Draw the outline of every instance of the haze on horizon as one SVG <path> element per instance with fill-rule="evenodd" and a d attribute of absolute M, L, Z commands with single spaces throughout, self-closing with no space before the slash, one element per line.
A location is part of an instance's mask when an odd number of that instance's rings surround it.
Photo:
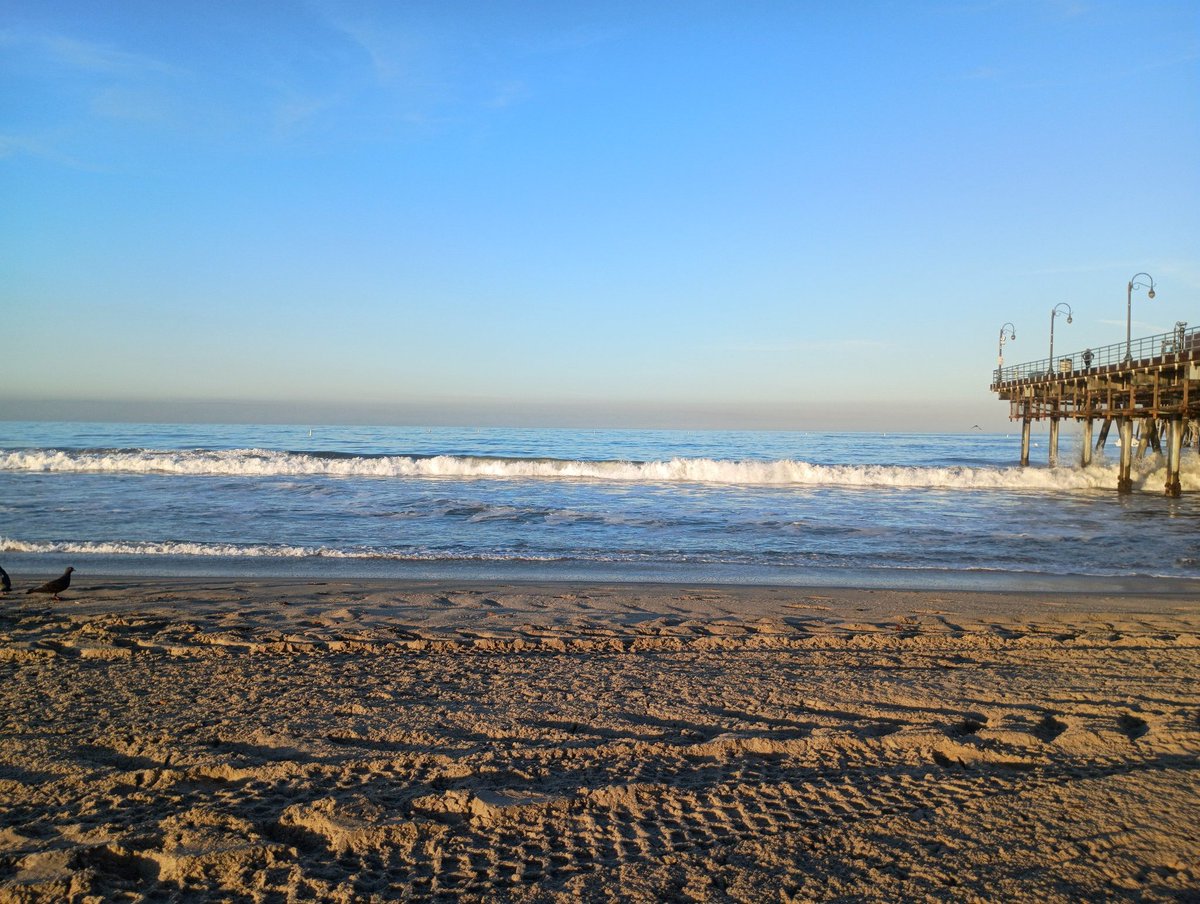
<path fill-rule="evenodd" d="M 1056 350 L 1067 352 L 1124 340 L 1127 280 L 1141 270 L 1154 275 L 1157 297 L 1133 296 L 1134 336 L 1200 319 L 1200 8 L 1193 1 L 1096 3 L 1047 0 L 732 4 L 337 3 L 306 0 L 268 4 L 11 2 L 0 10 L 0 205 L 1 418 L 830 429 L 1008 430 L 1007 407 L 987 392 L 1001 323 L 1017 325 L 1008 363 L 1047 357 L 1050 309 L 1067 301 L 1074 323 L 1056 322 Z"/>

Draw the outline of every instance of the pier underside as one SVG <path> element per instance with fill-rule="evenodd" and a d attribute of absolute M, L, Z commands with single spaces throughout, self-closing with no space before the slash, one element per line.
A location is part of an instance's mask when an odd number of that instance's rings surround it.
<path fill-rule="evenodd" d="M 1029 464 L 1030 429 L 1033 421 L 1049 420 L 1049 464 L 1057 465 L 1059 425 L 1064 418 L 1082 422 L 1084 434 L 1080 463 L 1087 467 L 1095 450 L 1104 449 L 1112 426 L 1117 425 L 1120 441 L 1120 465 L 1117 490 L 1123 494 L 1132 491 L 1131 468 L 1133 457 L 1142 458 L 1149 450 L 1165 456 L 1167 468 L 1166 495 L 1180 496 L 1179 468 L 1182 450 L 1200 439 L 1200 343 L 1191 340 L 1157 356 L 1079 369 L 1073 367 L 1079 356 L 1063 357 L 1055 369 L 1031 370 L 1024 366 L 998 370 L 991 389 L 1010 404 L 1010 418 L 1022 422 L 1021 465 Z"/>

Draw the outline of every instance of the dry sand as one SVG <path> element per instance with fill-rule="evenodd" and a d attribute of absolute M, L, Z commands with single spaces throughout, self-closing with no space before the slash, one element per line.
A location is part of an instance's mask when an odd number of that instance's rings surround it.
<path fill-rule="evenodd" d="M 89 579 L 79 574 L 61 602 L 13 594 L 0 600 L 0 901 L 585 900 L 1200 900 L 1200 686 L 1200 605 L 1192 599 L 635 586 Z"/>

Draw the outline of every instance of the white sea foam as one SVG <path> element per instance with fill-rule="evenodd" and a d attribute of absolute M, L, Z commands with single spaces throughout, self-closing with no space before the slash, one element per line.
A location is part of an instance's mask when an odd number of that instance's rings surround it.
<path fill-rule="evenodd" d="M 498 458 L 442 455 L 434 456 L 335 457 L 254 449 L 215 451 L 196 450 L 182 451 L 135 450 L 71 451 L 34 449 L 0 451 L 0 470 L 32 472 L 150 474 L 190 476 L 432 478 L 571 479 L 658 483 L 703 483 L 746 486 L 767 485 L 920 488 L 973 490 L 990 489 L 1071 491 L 1114 488 L 1116 481 L 1116 465 L 1098 462 L 1089 467 L 1029 468 L 927 467 L 870 465 L 821 465 L 798 460 L 757 461 L 684 458 L 644 462 Z M 1158 458 L 1135 462 L 1135 477 L 1141 489 L 1160 493 L 1165 474 Z M 1200 465 L 1195 456 L 1187 456 L 1181 479 L 1184 490 L 1200 490 Z"/>
<path fill-rule="evenodd" d="M 34 542 L 0 536 L 0 553 L 165 556 L 243 558 L 317 558 L 350 559 L 383 559 L 415 562 L 445 560 L 466 561 L 507 561 L 514 558 L 510 555 L 485 553 L 467 556 L 429 551 L 407 552 L 399 550 L 371 549 L 340 549 L 322 546 L 310 546 L 181 542 L 131 541 L 68 541 Z M 551 557 L 523 556 L 524 561 L 555 561 Z"/>
<path fill-rule="evenodd" d="M 159 555 L 241 557 L 280 557 L 291 558 L 320 556 L 336 558 L 354 557 L 349 553 L 334 549 L 318 547 L 251 545 L 187 542 L 147 542 L 137 541 L 115 542 L 30 542 L 0 536 L 0 553 L 63 553 L 109 555 Z"/>

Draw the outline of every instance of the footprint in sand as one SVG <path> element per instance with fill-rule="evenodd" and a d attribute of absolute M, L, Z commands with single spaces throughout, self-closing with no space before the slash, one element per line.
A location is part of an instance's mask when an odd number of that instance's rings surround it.
<path fill-rule="evenodd" d="M 948 731 L 949 735 L 955 737 L 962 737 L 976 734 L 985 727 L 988 721 L 987 716 L 976 713 L 965 716 L 963 720 L 950 727 Z"/>
<path fill-rule="evenodd" d="M 1069 727 L 1052 715 L 1046 714 L 1032 730 L 1032 734 L 1044 743 L 1051 743 Z"/>
<path fill-rule="evenodd" d="M 1149 724 L 1144 720 L 1131 714 L 1126 713 L 1121 715 L 1117 721 L 1117 728 L 1131 741 L 1135 741 L 1145 735 L 1149 732 Z"/>

